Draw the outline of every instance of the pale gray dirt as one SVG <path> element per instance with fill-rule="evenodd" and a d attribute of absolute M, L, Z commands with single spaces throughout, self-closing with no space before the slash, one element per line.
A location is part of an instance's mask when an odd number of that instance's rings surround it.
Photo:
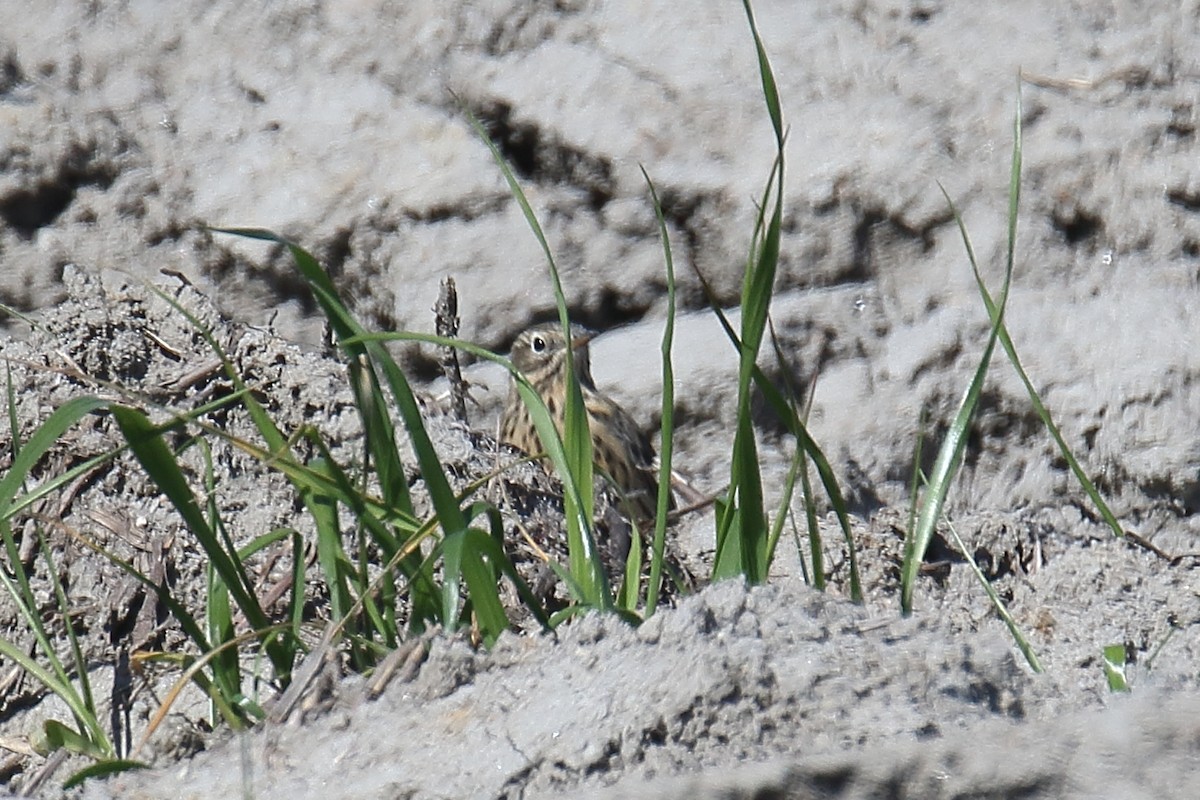
<path fill-rule="evenodd" d="M 1200 143 L 1200 3 L 761 2 L 755 7 L 789 123 L 785 226 L 773 319 L 802 388 L 819 372 L 810 424 L 853 502 L 867 601 L 846 603 L 843 552 L 835 527 L 826 532 L 834 588 L 824 597 L 801 586 L 795 548 L 782 548 L 772 587 L 716 586 L 633 631 L 612 620 L 586 619 L 551 638 L 508 637 L 490 654 L 437 638 L 417 676 L 367 703 L 354 679 L 331 688 L 328 711 L 242 738 L 199 736 L 207 751 L 188 761 L 198 708 L 183 708 L 170 741 L 156 745 L 157 771 L 87 786 L 87 797 L 229 796 L 251 786 L 254 797 L 535 796 L 591 791 L 643 796 L 1191 797 L 1200 761 L 1197 558 L 1200 546 Z M 465 337 L 502 351 L 528 322 L 552 317 L 552 294 L 542 253 L 462 108 L 479 115 L 516 169 L 555 249 L 574 318 L 605 333 L 592 345 L 596 378 L 640 420 L 659 418 L 658 344 L 666 307 L 661 247 L 639 164 L 661 194 L 679 271 L 681 312 L 675 351 L 679 463 L 705 488 L 728 480 L 734 353 L 706 308 L 693 267 L 706 273 L 727 305 L 735 303 L 755 210 L 774 152 L 746 22 L 738 3 L 506 2 L 382 2 L 94 4 L 13 1 L 0 5 L 0 301 L 50 321 L 47 334 L 7 320 L 23 433 L 84 386 L 65 372 L 77 366 L 145 392 L 203 362 L 206 350 L 140 286 L 154 280 L 216 322 L 201 296 L 160 270 L 177 270 L 236 321 L 220 331 L 289 424 L 314 423 L 348 449 L 356 436 L 341 367 L 318 353 L 322 327 L 285 251 L 201 230 L 201 224 L 263 226 L 291 235 L 319 255 L 370 326 L 429 330 L 439 280 L 457 277 Z M 911 620 L 899 617 L 896 573 L 912 457 L 924 414 L 931 454 L 978 361 L 988 323 L 940 183 L 959 206 L 992 290 L 1001 281 L 1017 70 L 1023 70 L 1024 181 L 1009 329 L 1034 384 L 1123 523 L 1176 560 L 1112 539 L 1042 428 L 1015 373 L 999 355 L 949 508 L 958 530 L 1029 636 L 1047 672 L 1033 676 L 956 551 L 935 547 Z M 82 491 L 66 519 L 110 522 L 130 556 L 195 567 L 168 506 L 128 464 Z M 220 502 L 242 541 L 298 520 L 284 484 L 232 459 L 218 463 Z M 4 736 L 21 738 L 54 711 L 25 680 L 0 713 Z M 81 603 L 124 598 L 123 585 L 68 547 Z M 792 445 L 765 411 L 759 417 L 769 494 L 777 497 Z M 1098 655 L 1106 644 L 1125 644 L 1133 663 L 1131 698 L 1108 694 Z M 499 372 L 477 367 L 476 424 L 490 430 L 504 391 Z M 709 514 L 682 521 L 674 534 L 698 565 L 712 544 Z M 105 447 L 107 429 L 82 424 L 47 470 Z M 115 655 L 94 625 L 96 681 L 111 681 Z M 41 761 L 16 755 L 0 764 L 18 787 Z M 432 354 L 406 350 L 415 378 L 433 378 Z M 148 329 L 185 353 L 177 364 L 144 334 Z M 145 611 L 116 626 L 146 630 Z"/>

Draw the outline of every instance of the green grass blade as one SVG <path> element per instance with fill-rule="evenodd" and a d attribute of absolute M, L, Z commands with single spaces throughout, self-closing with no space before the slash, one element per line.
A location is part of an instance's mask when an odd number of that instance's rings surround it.
<path fill-rule="evenodd" d="M 48 451 L 59 441 L 63 434 L 80 419 L 88 414 L 107 407 L 107 402 L 94 397 L 86 396 L 71 399 L 58 408 L 38 427 L 25 444 L 14 456 L 8 472 L 0 480 L 0 518 L 9 518 L 14 499 L 35 466 Z"/>
<path fill-rule="evenodd" d="M 86 735 L 76 731 L 55 720 L 46 720 L 43 725 L 44 742 L 51 750 L 64 749 L 70 752 L 96 759 L 108 758 L 112 756 L 111 748 L 106 749 L 95 742 Z"/>
<path fill-rule="evenodd" d="M 966 444 L 971 419 L 977 406 L 996 341 L 996 328 L 993 324 L 986 347 L 969 386 L 949 427 L 932 468 L 929 483 L 919 510 L 915 527 L 906 538 L 901 576 L 902 592 L 902 610 L 907 614 L 912 612 L 912 594 L 922 561 L 939 519 L 951 484 L 958 470 Z"/>
<path fill-rule="evenodd" d="M 1019 358 L 1006 326 L 999 328 L 999 340 L 1010 362 L 1026 389 L 1035 411 L 1054 440 L 1061 454 L 1083 489 L 1105 522 L 1118 538 L 1124 537 L 1125 533 L 1121 525 L 1075 457 L 1030 379 Z M 975 281 L 990 315 L 996 315 L 996 305 L 977 271 Z"/>
<path fill-rule="evenodd" d="M 0 519 L 11 519 L 21 512 L 73 482 L 80 477 L 94 470 L 103 463 L 111 461 L 126 448 L 122 445 L 78 464 L 65 472 L 41 480 L 33 489 L 10 500 L 0 517 Z"/>
<path fill-rule="evenodd" d="M 105 778 L 118 774 L 134 770 L 149 769 L 148 765 L 139 761 L 123 759 L 106 759 L 82 769 L 71 775 L 64 783 L 62 789 L 69 790 L 81 785 L 89 779 L 96 778 Z"/>
<path fill-rule="evenodd" d="M 490 534 L 484 539 L 477 539 L 474 543 L 479 553 L 513 582 L 523 603 L 545 630 L 551 630 L 549 617 L 526 583 L 520 576 L 515 567 L 503 548 L 504 535 L 502 518 L 494 506 L 484 503 L 474 503 L 467 507 L 467 516 L 472 522 L 481 516 L 487 518 Z"/>
<path fill-rule="evenodd" d="M 1124 644 L 1115 644 L 1102 647 L 1102 663 L 1108 687 L 1111 693 L 1123 693 L 1131 691 L 1126 670 L 1128 663 L 1128 654 Z"/>
<path fill-rule="evenodd" d="M 809 434 L 806 427 L 797 415 L 792 414 L 786 401 L 778 390 L 766 377 L 756 365 L 752 374 L 757 387 L 774 412 L 800 444 L 816 468 L 823 487 L 837 517 L 847 546 L 850 567 L 851 597 L 855 602 L 862 602 L 861 578 L 857 562 L 857 554 L 849 522 L 848 509 L 833 471 L 822 450 Z M 695 270 L 706 299 L 730 341 L 740 349 L 738 334 L 720 307 L 716 294 L 703 274 Z M 718 520 L 724 518 L 725 514 L 718 512 Z"/>
<path fill-rule="evenodd" d="M 782 197 L 779 196 L 770 222 L 765 222 L 765 206 L 760 210 L 751 254 L 748 259 L 743 283 L 742 298 L 741 334 L 731 339 L 738 345 L 739 360 L 736 426 L 732 453 L 729 497 L 722 514 L 718 515 L 716 548 L 713 576 L 716 580 L 740 576 L 754 584 L 765 579 L 768 566 L 765 562 L 769 533 L 763 499 L 756 440 L 751 417 L 751 385 L 766 323 L 778 254 L 778 238 Z M 782 155 L 780 151 L 768 181 L 767 196 L 781 175 Z M 760 229 L 764 231 L 761 240 L 757 233 Z"/>
<path fill-rule="evenodd" d="M 970 422 L 974 414 L 990 364 L 992 355 L 1001 330 L 1014 269 L 1017 223 L 1020 189 L 1022 143 L 1021 134 L 1021 105 L 1019 91 L 1014 122 L 1014 138 L 1008 210 L 1008 245 L 1004 279 L 1000 302 L 989 307 L 991 324 L 986 345 L 972 379 L 943 441 L 930 474 L 930 479 L 915 525 L 906 538 L 904 558 L 901 573 L 901 606 L 905 614 L 911 613 L 913 592 L 921 564 L 939 518 L 951 484 L 958 470 L 966 444 Z M 947 200 L 963 240 L 973 271 L 979 276 L 978 264 L 966 227 L 957 208 L 947 195 Z"/>
<path fill-rule="evenodd" d="M 219 646 L 235 638 L 234 616 L 228 587 L 216 572 L 211 561 L 207 567 L 206 618 L 208 634 L 211 641 Z M 236 554 L 236 549 L 222 523 L 217 502 L 216 484 L 210 449 L 203 439 L 194 439 L 195 444 L 201 449 L 205 465 L 205 508 L 208 530 L 216 532 L 225 553 Z M 217 656 L 210 661 L 214 681 L 226 698 L 233 698 L 241 694 L 240 658 L 237 648 L 219 649 Z M 244 560 L 241 556 L 230 558 L 240 576 L 245 576 Z M 253 591 L 247 581 L 246 588 L 249 593 Z"/>
<path fill-rule="evenodd" d="M 791 514 L 791 503 L 797 478 L 801 478 L 803 485 L 803 500 L 809 529 L 810 547 L 814 555 L 813 572 L 819 578 L 813 585 L 821 591 L 824 587 L 823 569 L 818 569 L 823 558 L 819 527 L 816 523 L 816 508 L 812 495 L 804 449 L 797 440 L 796 450 L 785 481 L 783 495 L 772 527 L 768 544 L 767 563 L 773 563 L 776 548 L 786 521 Z M 791 377 L 793 371 L 778 339 L 772 320 L 768 316 L 768 328 L 773 352 L 783 380 L 789 417 L 794 417 L 802 423 L 807 421 L 807 412 L 802 417 L 797 399 L 797 393 Z M 809 389 L 810 393 L 815 390 L 815 376 Z"/>
<path fill-rule="evenodd" d="M 619 609 L 632 612 L 636 609 L 641 601 L 640 585 L 643 566 L 643 558 L 644 546 L 641 532 L 636 523 L 631 521 L 630 547 L 625 560 L 623 579 L 617 593 L 616 604 Z"/>
<path fill-rule="evenodd" d="M 652 543 L 650 570 L 645 603 L 645 614 L 647 618 L 653 615 L 661 592 L 663 561 L 665 554 L 666 529 L 671 491 L 671 476 L 673 464 L 674 402 L 674 378 L 672 353 L 677 302 L 674 264 L 669 234 L 660 200 L 655 187 L 644 167 L 639 167 L 649 190 L 663 248 L 667 291 L 667 316 L 660 349 L 662 370 L 661 425 L 659 456 L 659 482 L 655 524 Z"/>
<path fill-rule="evenodd" d="M 463 542 L 463 556 L 462 563 L 463 577 L 467 584 L 476 620 L 486 646 L 491 647 L 508 626 L 508 620 L 497 590 L 497 576 L 486 554 L 497 550 L 494 539 L 487 533 L 476 528 L 469 528 L 461 534 Z M 504 556 L 501 548 L 498 555 Z"/>
<path fill-rule="evenodd" d="M 590 435 L 581 392 L 575 371 L 572 347 L 566 349 L 567 391 L 564 418 L 562 465 L 566 468 L 559 474 L 564 486 L 564 502 L 568 531 L 568 545 L 571 572 L 583 596 L 582 601 L 594 607 L 608 609 L 613 606 L 613 597 L 592 530 L 594 515 L 594 475 Z M 560 321 L 566 336 L 570 342 L 570 323 L 565 295 L 553 255 L 542 229 L 518 181 L 499 150 L 477 118 L 468 111 L 469 121 L 479 137 L 486 144 L 546 257 Z M 538 426 L 538 433 L 549 455 L 554 446 Z M 521 391 L 522 397 L 528 403 L 527 392 Z M 549 439 L 558 438 L 556 430 Z"/>
<path fill-rule="evenodd" d="M 441 614 L 445 625 L 450 629 L 457 629 L 459 622 L 459 603 L 461 596 L 461 584 L 466 556 L 464 552 L 466 546 L 467 532 L 463 530 L 445 537 L 440 545 L 443 565 L 443 574 L 441 591 L 443 607 Z"/>
<path fill-rule="evenodd" d="M 720 579 L 740 575 L 753 584 L 761 582 L 767 578 L 771 534 L 764 505 L 756 438 L 750 415 L 751 389 L 757 358 L 765 330 L 779 256 L 783 204 L 784 140 L 782 113 L 775 79 L 748 0 L 743 4 L 755 45 L 763 94 L 776 139 L 777 151 L 756 225 L 743 282 L 741 301 L 742 307 L 738 381 L 737 422 L 733 445 L 729 494 L 718 515 L 713 578 Z"/>
<path fill-rule="evenodd" d="M 823 545 L 812 487 L 808 459 L 803 459 L 799 476 L 804 499 L 805 521 L 810 551 L 811 567 L 804 571 L 809 572 L 813 587 L 823 592 L 826 585 Z M 852 597 L 857 603 L 862 600 L 858 574 L 856 548 L 853 539 L 848 530 L 848 526 L 844 526 L 844 534 L 850 555 Z"/>
<path fill-rule="evenodd" d="M 775 135 L 778 149 L 782 152 L 784 136 L 781 105 L 776 83 L 766 50 L 757 27 L 750 0 L 743 0 L 744 8 L 755 44 L 763 95 L 765 100 Z"/>
<path fill-rule="evenodd" d="M 14 455 L 20 451 L 22 447 L 20 432 L 20 426 L 17 414 L 15 391 L 12 378 L 12 363 L 6 360 L 6 402 L 10 432 L 11 451 Z"/>
<path fill-rule="evenodd" d="M 336 499 L 329 493 L 310 487 L 305 490 L 307 497 L 306 502 L 317 530 L 317 560 L 324 575 L 330 596 L 331 615 L 334 620 L 342 620 L 353 603 L 349 585 L 351 568 L 342 544 L 342 533 L 338 518 Z M 325 458 L 317 458 L 310 465 L 314 471 L 332 476 Z"/>

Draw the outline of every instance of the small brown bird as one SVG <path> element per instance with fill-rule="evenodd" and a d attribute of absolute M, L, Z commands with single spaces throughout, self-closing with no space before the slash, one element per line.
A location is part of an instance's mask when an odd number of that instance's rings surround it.
<path fill-rule="evenodd" d="M 625 496 L 637 521 L 655 518 L 657 498 L 657 476 L 654 451 L 649 439 L 636 423 L 619 405 L 597 390 L 591 373 L 588 343 L 593 335 L 580 326 L 573 325 L 571 334 L 575 367 L 588 417 L 595 465 L 612 480 Z M 566 342 L 561 327 L 555 323 L 530 328 L 518 336 L 511 350 L 511 360 L 540 395 L 561 433 L 563 429 L 566 397 Z M 528 410 L 519 395 L 513 380 L 501 422 L 500 440 L 530 454 L 542 452 L 543 448 Z"/>

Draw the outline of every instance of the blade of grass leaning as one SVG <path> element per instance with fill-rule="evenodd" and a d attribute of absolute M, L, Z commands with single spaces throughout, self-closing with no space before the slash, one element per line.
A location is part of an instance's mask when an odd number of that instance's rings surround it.
<path fill-rule="evenodd" d="M 942 443 L 929 477 L 928 487 L 920 507 L 915 527 L 907 533 L 901 574 L 901 603 L 903 614 L 912 613 L 912 597 L 920 567 L 939 518 L 951 484 L 957 473 L 966 445 L 969 426 L 978 402 L 1002 325 L 1014 269 L 1017 224 L 1020 190 L 1022 145 L 1021 138 L 1021 104 L 1018 90 L 1014 127 L 1014 136 L 1008 210 L 1008 239 L 1005 272 L 1000 302 L 989 309 L 991 323 L 986 345 L 972 379 Z M 967 229 L 957 208 L 947 195 L 947 200 L 961 235 L 972 268 L 978 273 L 977 262 Z"/>
<path fill-rule="evenodd" d="M 948 527 L 957 546 L 984 589 L 997 613 L 1006 626 L 1030 667 L 1036 673 L 1042 673 L 1043 669 L 1031 645 L 995 589 L 979 567 L 970 550 L 963 541 L 953 524 L 947 519 Z"/>
<path fill-rule="evenodd" d="M 768 546 L 767 563 L 773 563 L 776 549 L 786 520 L 791 515 L 791 501 L 797 479 L 801 478 L 806 520 L 809 532 L 810 548 L 813 554 L 812 574 L 816 577 L 813 587 L 824 591 L 823 549 L 816 514 L 815 502 L 812 496 L 805 451 L 798 442 L 784 485 L 783 496 L 771 530 Z M 768 316 L 768 330 L 773 352 L 783 380 L 789 414 L 806 424 L 816 385 L 816 375 L 810 383 L 807 402 L 803 415 L 799 409 L 796 390 L 791 378 L 793 371 L 775 331 L 773 320 Z"/>
<path fill-rule="evenodd" d="M 796 482 L 799 478 L 799 474 L 802 466 L 805 462 L 803 451 L 798 446 L 793 455 L 784 483 L 783 493 L 780 499 L 779 508 L 771 523 L 768 544 L 767 559 L 769 564 L 773 563 L 776 550 L 785 525 L 790 515 L 790 506 Z M 806 501 L 806 506 L 811 504 Z"/>
<path fill-rule="evenodd" d="M 563 462 L 554 464 L 564 485 L 564 500 L 568 531 L 568 546 L 571 573 L 584 594 L 583 603 L 606 610 L 612 607 L 613 597 L 592 530 L 594 515 L 594 473 L 587 417 L 574 363 L 573 346 L 568 346 L 566 351 L 567 387 L 562 438 L 563 442 Z M 477 118 L 468 111 L 469 121 L 479 137 L 486 144 L 546 257 L 560 322 L 569 343 L 570 325 L 565 295 L 551 249 L 523 190 L 502 154 Z M 555 448 L 550 440 L 558 438 L 557 429 L 543 430 L 534 414 L 535 427 L 548 454 Z M 529 392 L 518 386 L 522 399 L 529 405 Z"/>
<path fill-rule="evenodd" d="M 667 316 L 661 344 L 662 381 L 658 495 L 649 574 L 644 613 L 648 619 L 655 612 L 661 589 L 663 561 L 665 554 L 666 529 L 671 491 L 671 476 L 673 467 L 674 397 L 674 379 L 672 353 L 676 308 L 676 284 L 673 258 L 668 229 L 657 191 L 645 168 L 639 165 L 651 196 L 663 248 L 667 290 Z"/>
<path fill-rule="evenodd" d="M 402 509 L 386 505 L 386 501 L 364 494 L 340 467 L 315 429 L 308 427 L 299 432 L 318 454 L 309 465 L 299 464 L 287 454 L 287 447 L 277 456 L 243 440 L 227 437 L 232 444 L 271 467 L 284 473 L 301 493 L 318 529 L 318 559 L 341 608 L 353 607 L 366 613 L 369 623 L 365 628 L 356 623 L 347 633 L 372 639 L 377 635 L 391 648 L 399 641 L 395 625 L 394 582 L 379 580 L 392 574 L 393 565 L 387 568 L 373 581 L 368 574 L 372 568 L 368 559 L 356 567 L 346 553 L 337 521 L 337 503 L 343 503 L 358 521 L 356 531 L 362 539 L 359 550 L 365 560 L 369 547 L 377 547 L 386 559 L 403 552 L 406 556 L 414 553 L 421 540 L 432 534 L 432 528 L 413 519 Z M 398 565 L 410 589 L 416 588 L 423 596 L 438 597 L 438 591 L 432 579 L 432 567 L 425 568 L 420 558 L 404 557 Z M 352 644 L 351 655 L 357 665 L 365 670 L 375 658 Z M 397 538 L 385 522 L 407 537 L 407 542 Z M 335 621 L 349 622 L 343 612 L 333 614 Z M 361 593 L 358 600 L 351 600 L 351 589 Z M 374 584 L 372 591 L 365 591 L 368 584 Z"/>
<path fill-rule="evenodd" d="M 0 513 L 0 519 L 11 519 L 21 512 L 33 506 L 39 501 L 49 496 L 83 476 L 95 470 L 103 464 L 112 461 L 125 450 L 125 446 L 121 445 L 91 458 L 63 472 L 42 480 L 29 491 L 9 500 Z"/>
<path fill-rule="evenodd" d="M 8 519 L 11 513 L 14 499 L 38 462 L 58 442 L 68 429 L 85 416 L 107 407 L 108 402 L 95 397 L 85 396 L 69 400 L 49 415 L 19 450 L 15 451 L 8 471 L 0 480 L 0 519 Z"/>
<path fill-rule="evenodd" d="M 777 144 L 777 149 L 782 153 L 784 137 L 781 104 L 775 78 L 763 43 L 759 33 L 750 0 L 743 0 L 743 5 L 754 40 L 762 85 L 762 91 L 771 121 Z"/>
<path fill-rule="evenodd" d="M 1121 525 L 1081 466 L 1071 450 L 1041 399 L 1019 358 L 1006 326 L 1002 325 L 999 330 L 999 340 L 1010 362 L 1026 389 L 1035 411 L 1054 440 L 1061 454 L 1083 489 L 1105 522 L 1118 538 L 1123 538 L 1125 533 Z M 994 316 L 996 312 L 996 305 L 978 270 L 974 268 L 974 277 L 984 303 L 990 315 Z"/>
<path fill-rule="evenodd" d="M 110 777 L 114 775 L 135 770 L 141 770 L 150 768 L 148 764 L 134 760 L 124 759 L 106 759 L 75 772 L 61 785 L 64 791 L 80 786 L 89 779 Z"/>

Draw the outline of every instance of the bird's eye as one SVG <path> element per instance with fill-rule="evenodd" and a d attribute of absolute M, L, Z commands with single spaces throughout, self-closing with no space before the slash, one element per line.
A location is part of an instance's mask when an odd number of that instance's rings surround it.
<path fill-rule="evenodd" d="M 531 340 L 531 348 L 533 352 L 539 354 L 545 351 L 546 347 L 546 341 L 544 337 L 540 335 L 534 335 Z"/>

